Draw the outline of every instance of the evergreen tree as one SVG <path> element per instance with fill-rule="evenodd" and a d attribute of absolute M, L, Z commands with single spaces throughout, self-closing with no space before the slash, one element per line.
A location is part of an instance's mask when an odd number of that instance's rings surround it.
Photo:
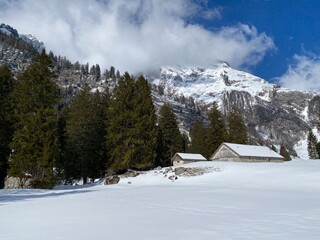
<path fill-rule="evenodd" d="M 80 64 L 77 60 L 73 65 L 73 69 L 76 70 L 80 70 Z"/>
<path fill-rule="evenodd" d="M 59 155 L 56 160 L 55 163 L 55 173 L 59 179 L 66 179 L 65 171 L 66 151 L 66 138 L 65 129 L 66 123 L 67 107 L 60 105 L 58 109 L 58 139 L 59 151 Z"/>
<path fill-rule="evenodd" d="M 101 72 L 99 64 L 96 64 L 95 69 L 95 74 L 96 80 L 99 80 L 101 77 Z"/>
<path fill-rule="evenodd" d="M 4 184 L 4 180 L 7 174 L 8 167 L 8 160 L 10 153 L 10 149 L 9 144 L 12 140 L 13 130 L 13 115 L 12 102 L 13 80 L 13 76 L 7 64 L 0 67 L 0 188 L 3 188 Z"/>
<path fill-rule="evenodd" d="M 318 160 L 320 157 L 320 142 L 317 142 L 316 147 L 317 155 L 318 159 L 317 157 Z"/>
<path fill-rule="evenodd" d="M 110 69 L 109 74 L 110 78 L 115 79 L 116 78 L 115 71 L 115 67 L 111 66 Z"/>
<path fill-rule="evenodd" d="M 116 72 L 116 78 L 119 79 L 120 77 L 120 73 L 118 69 Z"/>
<path fill-rule="evenodd" d="M 189 151 L 190 145 L 190 140 L 187 134 L 185 133 L 183 133 L 182 136 L 182 144 L 183 142 L 182 147 L 182 152 L 186 153 L 187 152 Z"/>
<path fill-rule="evenodd" d="M 232 143 L 241 144 L 248 144 L 248 138 L 247 127 L 246 127 L 242 117 L 238 111 L 237 111 L 234 107 L 228 117 L 228 141 Z"/>
<path fill-rule="evenodd" d="M 160 166 L 162 165 L 162 161 L 164 158 L 164 154 L 165 150 L 164 147 L 164 143 L 162 131 L 160 127 L 158 125 L 157 128 L 157 138 L 156 153 L 155 166 Z"/>
<path fill-rule="evenodd" d="M 84 69 L 86 71 L 84 71 L 86 75 L 89 74 L 89 63 L 86 63 Z"/>
<path fill-rule="evenodd" d="M 154 165 L 155 161 L 156 139 L 157 135 L 156 126 L 156 116 L 151 97 L 151 92 L 147 82 L 142 76 L 135 82 L 128 73 L 125 73 L 123 77 L 118 82 L 118 86 L 116 87 L 110 109 L 107 132 L 109 160 L 110 160 L 109 166 L 116 171 L 124 171 L 129 168 L 142 169 L 147 169 Z"/>
<path fill-rule="evenodd" d="M 22 74 L 18 76 L 17 83 L 13 92 L 15 107 L 15 118 L 17 122 L 15 126 L 14 136 L 12 144 L 14 151 L 11 159 L 10 174 L 19 177 L 23 177 L 27 174 L 31 175 L 34 180 L 34 187 L 51 187 L 54 183 L 50 181 L 53 176 L 53 167 L 58 154 L 58 126 L 57 111 L 56 107 L 59 101 L 59 87 L 53 82 L 55 75 L 52 70 L 52 65 L 50 59 L 43 49 L 42 53 L 35 57 L 30 65 Z"/>
<path fill-rule="evenodd" d="M 156 150 L 157 138 L 156 119 L 156 115 L 153 103 L 152 101 L 151 90 L 148 83 L 144 78 L 145 77 L 140 76 L 135 83 L 134 103 L 135 107 L 134 110 L 136 121 L 135 128 L 135 149 L 134 160 L 132 164 L 132 168 L 143 169 L 147 169 L 155 165 Z"/>
<path fill-rule="evenodd" d="M 161 108 L 159 114 L 159 126 L 161 130 L 162 134 L 164 152 L 163 153 L 163 158 L 159 161 L 161 162 L 161 166 L 167 166 L 171 165 L 171 160 L 173 156 L 176 152 L 182 152 L 183 150 L 183 140 L 180 132 L 178 126 L 176 118 L 174 114 L 171 106 L 167 103 L 165 103 Z"/>
<path fill-rule="evenodd" d="M 85 184 L 87 177 L 94 179 L 101 176 L 104 170 L 104 165 L 105 133 L 104 135 L 105 124 L 104 107 L 101 94 L 98 92 L 94 93 L 90 93 L 90 86 L 85 86 L 83 90 L 75 96 L 71 105 L 67 113 L 66 124 L 65 128 L 66 134 L 66 149 L 67 159 L 65 163 L 66 178 L 73 178 L 82 177 Z"/>
<path fill-rule="evenodd" d="M 291 159 L 291 158 L 285 147 L 282 145 L 280 147 L 280 155 L 283 156 L 285 161 L 290 161 Z"/>
<path fill-rule="evenodd" d="M 206 157 L 210 157 L 220 145 L 221 143 L 226 141 L 227 133 L 227 132 L 224 120 L 221 112 L 219 111 L 218 106 L 216 102 L 213 102 L 212 107 L 209 111 L 208 116 L 209 121 L 209 125 L 207 131 L 206 135 L 205 133 L 206 140 L 205 140 L 207 144 L 206 151 L 204 152 L 204 156 Z"/>
<path fill-rule="evenodd" d="M 277 152 L 277 150 L 273 144 L 271 147 L 271 151 L 272 150 L 275 152 Z"/>
<path fill-rule="evenodd" d="M 206 157 L 207 158 L 211 156 L 206 156 L 207 152 L 207 141 L 206 143 L 207 138 L 206 137 L 207 129 L 204 128 L 199 120 L 197 119 L 191 131 L 191 141 L 190 152 L 195 153 L 199 153 Z M 212 151 L 211 154 L 213 153 Z"/>
<path fill-rule="evenodd" d="M 313 133 L 311 129 L 309 131 L 307 140 L 308 144 L 307 151 L 308 149 L 308 154 L 310 159 L 318 159 L 319 157 L 318 151 L 317 150 L 317 146 L 318 142 L 316 137 L 314 133 Z"/>
<path fill-rule="evenodd" d="M 106 69 L 105 74 L 106 79 L 107 81 L 110 77 L 110 73 L 108 69 Z"/>
<path fill-rule="evenodd" d="M 92 65 L 90 69 L 90 75 L 91 75 L 95 76 L 96 74 L 96 69 L 95 65 Z"/>

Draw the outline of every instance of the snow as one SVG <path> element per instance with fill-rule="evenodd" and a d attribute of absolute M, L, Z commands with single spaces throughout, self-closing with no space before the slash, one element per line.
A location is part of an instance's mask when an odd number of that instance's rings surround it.
<path fill-rule="evenodd" d="M 295 144 L 294 149 L 296 152 L 298 157 L 304 159 L 309 159 L 308 149 L 308 145 L 307 134 L 309 133 L 306 133 L 303 139 L 302 139 Z M 320 135 L 316 127 L 315 126 L 312 130 L 312 131 L 318 140 L 320 139 Z"/>
<path fill-rule="evenodd" d="M 311 239 L 318 239 L 320 235 L 320 161 L 313 161 L 296 159 L 290 162 L 277 163 L 199 162 L 185 165 L 189 167 L 213 167 L 221 170 L 194 177 L 180 177 L 174 182 L 170 181 L 157 171 L 150 171 L 135 178 L 123 178 L 118 185 L 106 186 L 96 184 L 68 189 L 44 190 L 0 190 L 0 239 L 13 240 L 38 240 L 75 239 L 79 240 L 92 239 L 98 240 L 113 239 L 146 239 L 150 240 L 167 239 L 201 240 L 206 239 L 247 239 L 258 240 L 288 239 L 292 240 Z"/>
<path fill-rule="evenodd" d="M 207 159 L 200 154 L 184 153 L 177 153 L 177 155 L 179 155 L 182 159 L 189 160 L 195 160 L 206 161 Z"/>
<path fill-rule="evenodd" d="M 4 28 L 0 28 L 0 32 L 1 32 L 9 36 L 13 34 L 8 30 Z"/>
<path fill-rule="evenodd" d="M 223 98 L 224 94 L 234 90 L 248 92 L 252 97 L 256 96 L 265 101 L 270 101 L 269 93 L 272 91 L 275 86 L 260 78 L 251 74 L 233 69 L 223 62 L 212 66 L 213 67 L 207 69 L 196 67 L 188 67 L 174 66 L 161 67 L 160 78 L 153 79 L 153 83 L 156 85 L 160 85 L 165 86 L 166 94 L 170 95 L 173 94 L 178 96 L 183 95 L 186 97 L 193 97 L 195 100 L 210 104 L 214 101 L 218 102 Z M 223 79 L 227 77 L 227 82 Z"/>
<path fill-rule="evenodd" d="M 224 144 L 233 150 L 241 156 L 263 157 L 270 157 L 279 158 L 283 158 L 283 157 L 269 148 L 265 146 L 245 145 L 241 144 L 225 143 Z"/>

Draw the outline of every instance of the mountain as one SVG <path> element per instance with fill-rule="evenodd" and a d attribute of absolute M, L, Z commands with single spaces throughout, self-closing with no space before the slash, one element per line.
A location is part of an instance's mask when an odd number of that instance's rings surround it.
<path fill-rule="evenodd" d="M 38 40 L 35 36 L 28 34 L 19 34 L 17 30 L 8 25 L 2 23 L 0 26 L 0 32 L 9 36 L 11 36 L 15 38 L 20 39 L 25 42 L 30 44 L 39 52 L 43 49 L 45 48 L 44 43 Z"/>
<path fill-rule="evenodd" d="M 20 35 L 17 30 L 8 25 L 2 24 L 0 26 L 0 65 L 5 63 L 9 65 L 14 72 L 18 72 L 25 69 L 28 64 L 30 63 L 32 58 L 44 47 L 43 43 L 42 43 L 35 38 L 28 35 Z"/>
<path fill-rule="evenodd" d="M 214 100 L 218 103 L 222 112 L 226 117 L 234 106 L 242 113 L 249 130 L 251 143 L 280 145 L 284 145 L 294 154 L 294 147 L 300 140 L 305 139 L 308 128 L 314 128 L 320 112 L 320 97 L 319 93 L 296 91 L 283 88 L 278 85 L 269 83 L 262 79 L 249 73 L 233 69 L 226 62 L 219 62 L 209 68 L 174 66 L 161 67 L 159 71 L 145 75 L 151 84 L 153 98 L 156 109 L 160 109 L 164 102 L 170 102 L 177 117 L 182 131 L 188 132 L 198 118 L 205 126 L 208 122 L 206 114 Z M 95 90 L 103 91 L 106 87 L 113 88 L 116 83 L 116 77 L 105 73 L 100 76 L 90 73 L 88 64 L 72 63 L 64 57 L 57 57 L 50 53 L 58 75 L 56 81 L 62 90 L 63 98 L 63 104 L 69 104 L 75 94 L 87 83 Z M 28 65 L 35 54 L 44 47 L 43 43 L 29 35 L 21 35 L 13 28 L 4 24 L 0 24 L 0 64 L 7 62 L 16 73 L 22 70 Z"/>
<path fill-rule="evenodd" d="M 293 148 L 296 143 L 305 137 L 306 132 L 316 124 L 320 110 L 320 98 L 319 94 L 312 92 L 293 91 L 268 82 L 258 77 L 251 74 L 233 69 L 226 62 L 220 62 L 208 69 L 195 67 L 162 67 L 158 76 L 154 76 L 149 80 L 155 86 L 154 89 L 160 89 L 162 95 L 176 102 L 187 105 L 191 102 L 195 102 L 204 113 L 209 108 L 213 101 L 217 102 L 225 116 L 227 115 L 234 106 L 241 111 L 248 127 L 251 138 L 251 142 L 256 142 L 270 145 L 272 144 L 277 145 L 284 144 L 294 154 Z M 187 128 L 191 128 L 190 123 L 183 123 Z"/>

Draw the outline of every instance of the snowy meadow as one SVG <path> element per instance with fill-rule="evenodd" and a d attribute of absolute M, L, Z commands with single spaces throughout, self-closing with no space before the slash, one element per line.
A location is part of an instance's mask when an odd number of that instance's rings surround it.
<path fill-rule="evenodd" d="M 320 161 L 294 159 L 290 162 L 280 163 L 247 163 L 221 162 L 195 163 L 184 166 L 189 167 L 212 168 L 211 172 L 195 177 L 180 177 L 174 181 L 170 180 L 159 171 L 153 170 L 134 178 L 122 178 L 119 184 L 106 186 L 99 183 L 69 188 L 59 186 L 53 190 L 0 190 L 0 239 L 11 240 L 20 240 L 93 239 L 97 240 L 118 239 L 238 239 L 318 239 L 320 235 Z"/>

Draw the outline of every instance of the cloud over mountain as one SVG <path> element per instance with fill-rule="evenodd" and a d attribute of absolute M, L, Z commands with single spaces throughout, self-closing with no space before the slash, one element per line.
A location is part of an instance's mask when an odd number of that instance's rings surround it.
<path fill-rule="evenodd" d="M 320 91 L 320 57 L 318 56 L 312 55 L 294 55 L 294 64 L 289 66 L 287 72 L 278 78 L 280 84 L 285 87 L 292 89 L 304 91 Z"/>
<path fill-rule="evenodd" d="M 74 1 L 57 0 L 53 1 L 47 0 L 12 1 L 0 0 L 0 20 L 17 28 L 20 33 L 31 33 L 44 42 L 48 50 L 53 50 L 56 54 L 65 55 L 73 61 L 78 60 L 82 62 L 99 63 L 103 68 L 113 65 L 122 71 L 127 70 L 131 72 L 152 70 L 164 65 L 208 66 L 214 63 L 217 59 L 227 61 L 234 67 L 246 67 L 258 64 L 268 51 L 275 48 L 273 40 L 264 33 L 259 33 L 255 27 L 242 24 L 227 26 L 214 30 L 209 30 L 198 24 L 192 23 L 192 18 L 201 16 L 205 18 L 222 18 L 222 8 L 212 9 L 202 8 L 200 4 L 191 1 L 149 0 L 112 0 L 108 1 L 98 0 L 92 1 L 88 0 Z"/>

